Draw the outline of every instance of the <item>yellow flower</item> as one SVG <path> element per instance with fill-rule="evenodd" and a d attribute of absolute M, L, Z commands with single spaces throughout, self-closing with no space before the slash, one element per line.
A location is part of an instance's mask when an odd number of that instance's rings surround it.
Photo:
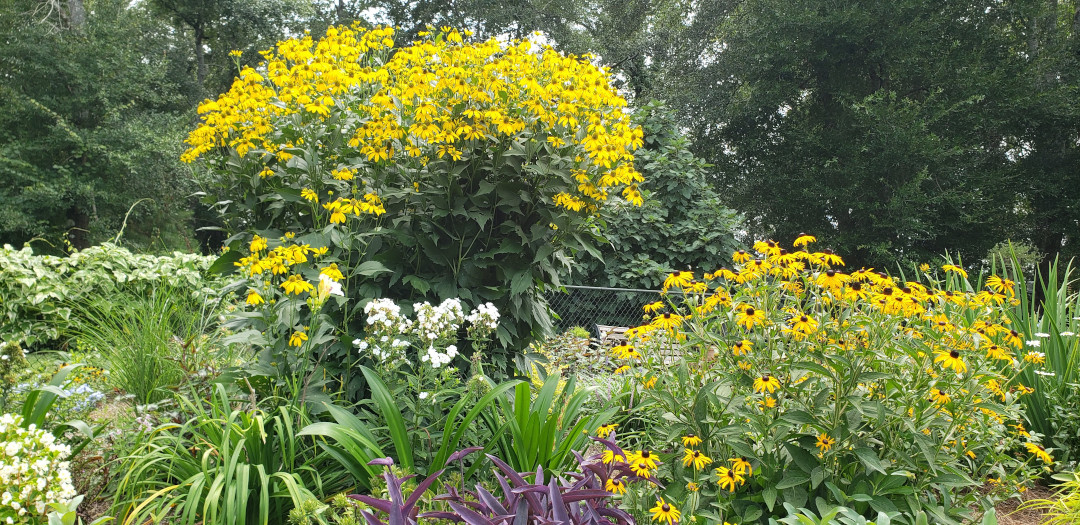
<path fill-rule="evenodd" d="M 254 235 L 249 247 L 249 251 L 252 253 L 260 252 L 261 251 L 267 249 L 267 240 L 259 235 Z"/>
<path fill-rule="evenodd" d="M 753 390 L 758 393 L 762 393 L 767 392 L 771 394 L 780 386 L 779 380 L 767 373 L 755 379 L 753 385 Z"/>
<path fill-rule="evenodd" d="M 650 313 L 655 313 L 665 307 L 665 303 L 662 301 L 657 301 L 648 304 L 643 307 L 645 312 Z"/>
<path fill-rule="evenodd" d="M 681 271 L 679 272 L 671 273 L 664 281 L 662 289 L 666 292 L 670 287 L 675 286 L 682 288 L 689 287 L 693 280 L 694 276 L 692 272 L 686 271 Z"/>
<path fill-rule="evenodd" d="M 745 483 L 745 477 L 736 471 L 722 466 L 714 469 L 714 473 L 718 475 L 718 485 L 722 490 L 726 489 L 733 493 L 736 490 L 737 486 Z"/>
<path fill-rule="evenodd" d="M 314 203 L 318 203 L 318 196 L 316 192 L 309 188 L 305 188 L 301 190 L 301 197 L 309 201 Z"/>
<path fill-rule="evenodd" d="M 625 456 L 616 453 L 609 449 L 605 449 L 601 455 L 601 459 L 604 464 L 610 464 L 614 462 L 621 462 L 625 464 L 626 460 Z"/>
<path fill-rule="evenodd" d="M 690 434 L 682 437 L 682 442 L 685 447 L 689 447 L 696 446 L 702 443 L 702 439 L 694 434 Z"/>
<path fill-rule="evenodd" d="M 947 352 L 942 350 L 937 351 L 937 356 L 934 361 L 936 363 L 941 363 L 944 369 L 952 369 L 959 374 L 964 372 L 968 369 L 966 365 L 960 358 L 960 354 L 956 349 Z"/>
<path fill-rule="evenodd" d="M 654 326 L 660 329 L 671 331 L 678 327 L 684 319 L 684 317 L 676 314 L 670 313 L 665 313 L 654 318 L 651 323 Z"/>
<path fill-rule="evenodd" d="M 1044 364 L 1046 359 L 1044 353 L 1036 351 L 1030 351 L 1024 355 L 1024 361 L 1025 361 L 1037 364 Z"/>
<path fill-rule="evenodd" d="M 968 276 L 967 272 L 962 268 L 958 266 L 950 264 L 946 264 L 942 266 L 942 271 L 956 273 L 962 277 L 966 279 Z"/>
<path fill-rule="evenodd" d="M 246 300 L 246 305 L 256 305 L 265 303 L 265 301 L 259 293 L 254 289 L 249 289 L 248 294 Z"/>
<path fill-rule="evenodd" d="M 284 290 L 286 294 L 292 294 L 297 295 L 314 290 L 314 286 L 310 283 L 304 280 L 298 273 L 290 276 L 287 280 L 281 283 L 280 287 Z"/>
<path fill-rule="evenodd" d="M 747 355 L 752 349 L 752 343 L 748 340 L 744 339 L 736 342 L 732 345 L 732 351 L 734 355 L 739 356 Z"/>
<path fill-rule="evenodd" d="M 650 478 L 650 469 L 647 463 L 641 462 L 630 462 L 629 467 L 632 473 L 642 478 L 646 479 Z"/>
<path fill-rule="evenodd" d="M 647 450 L 643 450 L 641 451 L 632 451 L 627 454 L 627 462 L 631 464 L 644 464 L 647 469 L 657 469 L 658 462 L 655 454 Z"/>
<path fill-rule="evenodd" d="M 652 376 L 647 380 L 643 381 L 643 385 L 645 389 L 650 389 L 654 388 L 658 380 L 658 376 Z"/>
<path fill-rule="evenodd" d="M 621 479 L 613 479 L 609 478 L 605 484 L 605 490 L 612 493 L 617 494 L 626 494 L 626 483 Z"/>
<path fill-rule="evenodd" d="M 652 514 L 652 520 L 662 522 L 666 521 L 669 525 L 673 525 L 678 522 L 681 515 L 679 510 L 668 503 L 661 497 L 660 497 L 657 502 L 656 506 L 649 510 Z"/>
<path fill-rule="evenodd" d="M 332 263 L 327 267 L 321 269 L 320 274 L 325 275 L 329 278 L 335 281 L 339 281 L 345 278 L 339 269 L 336 263 Z"/>
<path fill-rule="evenodd" d="M 685 467 L 693 466 L 695 470 L 700 470 L 712 463 L 712 459 L 706 456 L 699 451 L 690 449 L 686 449 L 683 461 L 684 468 Z"/>
<path fill-rule="evenodd" d="M 628 365 L 624 365 L 615 369 L 614 372 L 617 375 L 624 373 L 632 368 Z"/>
<path fill-rule="evenodd" d="M 828 452 L 835 443 L 835 439 L 830 437 L 826 433 L 818 434 L 815 446 L 819 448 L 822 453 Z"/>
<path fill-rule="evenodd" d="M 739 474 L 744 474 L 748 476 L 752 475 L 752 467 L 749 461 L 746 457 L 740 457 L 736 458 L 731 458 L 729 461 L 733 463 L 732 470 Z"/>
<path fill-rule="evenodd" d="M 740 310 L 736 316 L 736 324 L 750 330 L 756 325 L 765 323 L 765 315 L 763 310 L 759 310 L 749 306 L 745 306 Z"/>
<path fill-rule="evenodd" d="M 700 488 L 699 484 L 695 482 L 691 482 L 687 483 L 686 488 L 689 492 L 697 492 Z"/>
<path fill-rule="evenodd" d="M 597 429 L 596 433 L 598 437 L 605 438 L 613 431 L 618 427 L 617 423 L 608 424 L 602 425 Z"/>
<path fill-rule="evenodd" d="M 308 340 L 308 336 L 302 331 L 297 331 L 292 334 L 289 340 L 289 346 L 293 346 L 298 347 L 302 346 L 303 342 Z"/>
<path fill-rule="evenodd" d="M 804 233 L 799 235 L 793 243 L 793 246 L 798 247 L 804 247 L 811 243 L 818 241 L 814 236 L 808 235 Z"/>
<path fill-rule="evenodd" d="M 931 389 L 931 393 L 930 400 L 938 404 L 943 404 L 948 403 L 951 399 L 948 393 L 943 390 L 939 389 Z"/>
<path fill-rule="evenodd" d="M 1053 460 L 1051 456 L 1043 447 L 1039 445 L 1034 443 L 1029 442 L 1025 444 L 1025 445 L 1029 453 L 1034 454 L 1037 458 L 1041 460 L 1048 465 L 1053 463 Z"/>

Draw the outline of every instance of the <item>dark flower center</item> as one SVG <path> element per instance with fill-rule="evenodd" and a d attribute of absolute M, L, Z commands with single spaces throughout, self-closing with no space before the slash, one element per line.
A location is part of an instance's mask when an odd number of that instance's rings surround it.
<path fill-rule="evenodd" d="M 662 511 L 666 513 L 669 512 L 670 512 L 670 508 L 671 508 L 669 504 L 666 503 L 662 505 Z"/>
<path fill-rule="evenodd" d="M 755 315 L 755 311 L 754 308 L 750 307 L 747 307 L 745 311 L 745 315 L 750 316 L 751 316 Z"/>
<path fill-rule="evenodd" d="M 951 358 L 955 359 L 959 358 L 959 354 L 958 351 L 954 350 L 949 353 Z"/>
<path fill-rule="evenodd" d="M 836 271 L 831 269 L 830 269 L 826 271 L 826 275 L 831 278 L 832 276 L 833 278 L 836 274 Z"/>
<path fill-rule="evenodd" d="M 642 458 L 647 459 L 651 456 L 650 455 L 649 451 L 643 451 L 641 455 Z"/>
<path fill-rule="evenodd" d="M 801 316 L 800 319 L 801 322 L 804 323 L 808 322 L 808 317 L 806 316 Z"/>

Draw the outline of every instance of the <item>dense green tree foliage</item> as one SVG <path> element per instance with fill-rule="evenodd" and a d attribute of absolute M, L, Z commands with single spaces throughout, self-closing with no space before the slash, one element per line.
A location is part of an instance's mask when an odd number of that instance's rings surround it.
<path fill-rule="evenodd" d="M 0 15 L 0 141 L 0 219 L 0 242 L 21 244 L 37 236 L 57 248 L 67 239 L 79 249 L 117 234 L 124 215 L 134 204 L 124 237 L 144 246 L 196 249 L 189 241 L 191 237 L 189 196 L 194 190 L 188 170 L 177 161 L 187 110 L 176 83 L 169 77 L 168 63 L 173 44 L 166 30 L 143 10 L 127 7 L 127 2 L 108 0 L 95 2 L 79 15 L 35 11 L 36 2 L 20 1 L 2 3 Z"/>

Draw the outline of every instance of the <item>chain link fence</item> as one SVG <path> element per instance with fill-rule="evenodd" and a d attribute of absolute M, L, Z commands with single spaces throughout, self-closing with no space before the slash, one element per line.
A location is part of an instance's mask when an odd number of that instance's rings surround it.
<path fill-rule="evenodd" d="M 660 299 L 660 290 L 612 288 L 567 285 L 566 292 L 557 291 L 549 292 L 547 297 L 553 316 L 552 322 L 558 334 L 576 326 L 584 328 L 595 338 L 600 337 L 597 326 L 608 326 L 631 327 L 643 324 L 644 306 Z"/>

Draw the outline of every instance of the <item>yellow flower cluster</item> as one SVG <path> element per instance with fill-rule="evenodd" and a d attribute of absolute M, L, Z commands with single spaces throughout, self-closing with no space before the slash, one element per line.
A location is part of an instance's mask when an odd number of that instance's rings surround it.
<path fill-rule="evenodd" d="M 608 83 L 607 72 L 592 65 L 586 57 L 565 56 L 546 46 L 535 49 L 529 41 L 465 43 L 456 30 L 447 30 L 396 49 L 391 28 L 365 29 L 356 25 L 329 28 L 326 37 L 315 42 L 310 36 L 279 42 L 277 49 L 261 52 L 266 61 L 256 68 L 244 68 L 229 91 L 198 106 L 204 122 L 186 139 L 189 147 L 181 159 L 189 163 L 218 147 L 232 148 L 238 156 L 263 165 L 257 172 L 264 178 L 284 173 L 286 161 L 296 154 L 295 145 L 281 136 L 282 122 L 321 122 L 341 113 L 347 113 L 346 150 L 325 160 L 344 163 L 345 159 L 364 158 L 371 166 L 393 160 L 400 154 L 424 164 L 435 157 L 457 160 L 476 154 L 486 154 L 491 143 L 511 144 L 540 143 L 573 160 L 576 191 L 553 194 L 554 203 L 568 210 L 593 212 L 613 192 L 620 191 L 626 200 L 640 205 L 642 198 L 637 186 L 643 179 L 633 166 L 633 151 L 643 144 L 643 131 L 632 126 L 624 110 L 625 102 Z M 340 165 L 331 170 L 335 180 L 352 180 L 356 175 L 355 166 Z M 384 210 L 365 196 L 360 211 L 377 214 Z M 314 201 L 319 195 L 309 192 L 304 198 Z M 335 212 L 335 223 L 344 218 Z"/>

